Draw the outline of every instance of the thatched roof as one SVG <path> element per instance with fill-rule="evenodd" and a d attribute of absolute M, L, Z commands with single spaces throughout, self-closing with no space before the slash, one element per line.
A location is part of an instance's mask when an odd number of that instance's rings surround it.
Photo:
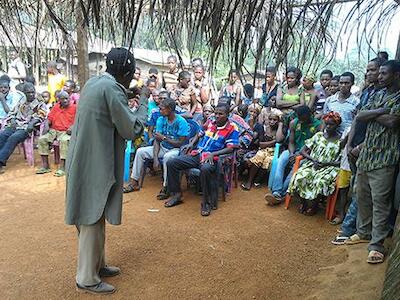
<path fill-rule="evenodd" d="M 15 1 L 5 0 L 0 9 L 0 27 L 11 45 L 27 26 L 33 26 L 35 30 L 33 35 L 23 42 L 36 45 L 42 40 L 42 28 L 57 30 L 59 40 L 66 40 L 73 44 L 74 38 L 68 33 L 81 26 L 89 26 L 91 35 L 113 43 L 132 47 L 140 18 L 146 17 L 150 19 L 153 31 L 165 40 L 169 47 L 175 50 L 179 56 L 186 54 L 193 57 L 201 44 L 211 66 L 221 54 L 228 57 L 233 67 L 241 68 L 249 58 L 254 61 L 254 71 L 263 66 L 271 60 L 280 65 L 295 61 L 299 66 L 316 67 L 316 58 L 323 58 L 323 63 L 328 63 L 334 56 L 338 46 L 347 43 L 340 38 L 344 32 L 357 31 L 359 43 L 370 43 L 377 34 L 383 39 L 393 17 L 398 12 L 400 0 L 388 0 L 384 1 L 368 0 L 254 0 L 250 1 L 230 0 L 146 0 L 126 1 L 104 0 L 45 0 L 41 1 L 25 0 Z M 76 24 L 75 14 L 77 10 L 82 11 L 85 20 L 85 24 Z M 343 3 L 347 3 L 348 10 L 343 20 L 337 18 Z M 376 49 L 376 45 L 369 46 Z"/>

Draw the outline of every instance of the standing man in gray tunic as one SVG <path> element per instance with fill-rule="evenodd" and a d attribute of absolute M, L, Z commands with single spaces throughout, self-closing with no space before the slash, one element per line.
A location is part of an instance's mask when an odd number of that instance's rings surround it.
<path fill-rule="evenodd" d="M 66 164 L 66 211 L 65 222 L 70 225 L 77 225 L 79 245 L 76 285 L 78 291 L 100 294 L 109 294 L 115 291 L 114 286 L 102 281 L 102 277 L 114 276 L 120 274 L 120 268 L 107 266 L 105 262 L 104 246 L 105 240 L 105 218 L 110 224 L 117 225 L 121 223 L 123 177 L 125 140 L 133 140 L 142 134 L 147 115 L 147 99 L 141 98 L 137 111 L 133 113 L 128 106 L 128 99 L 125 91 L 132 79 L 135 71 L 135 61 L 132 53 L 124 48 L 114 48 L 107 54 L 106 65 L 106 73 L 90 79 L 85 85 L 82 91 L 74 126 L 72 132 Z"/>

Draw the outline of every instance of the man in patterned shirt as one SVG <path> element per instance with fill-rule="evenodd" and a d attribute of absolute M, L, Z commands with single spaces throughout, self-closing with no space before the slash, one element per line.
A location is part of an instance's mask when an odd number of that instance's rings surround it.
<path fill-rule="evenodd" d="M 370 240 L 368 248 L 369 252 L 367 263 L 381 263 L 384 259 L 385 249 L 383 243 L 389 232 L 388 221 L 392 206 L 393 185 L 395 177 L 395 169 L 399 162 L 400 154 L 399 146 L 400 142 L 400 62 L 393 60 L 383 63 L 379 70 L 379 83 L 384 89 L 374 95 L 368 104 L 362 108 L 356 119 L 358 121 L 368 122 L 365 140 L 357 162 L 357 189 L 358 215 L 359 225 L 356 233 L 350 240 Z"/>
<path fill-rule="evenodd" d="M 8 159 L 17 145 L 25 140 L 34 129 L 34 126 L 42 122 L 46 116 L 47 112 L 47 108 L 45 103 L 37 99 L 35 88 L 32 83 L 27 82 L 23 86 L 23 91 L 27 99 L 22 99 L 15 108 L 11 111 L 6 119 L 6 125 L 4 130 L 0 131 L 0 174 L 5 172 L 1 169 L 5 166 Z"/>
<path fill-rule="evenodd" d="M 215 121 L 209 121 L 204 125 L 205 131 L 194 137 L 182 151 L 187 155 L 181 155 L 168 161 L 167 165 L 168 189 L 172 196 L 165 204 L 165 207 L 171 207 L 182 203 L 182 195 L 180 187 L 180 171 L 195 168 L 200 168 L 200 177 L 203 194 L 203 198 L 201 206 L 201 215 L 206 216 L 210 215 L 211 209 L 215 209 L 218 194 L 217 161 L 219 155 L 228 154 L 239 146 L 239 132 L 237 126 L 229 121 L 228 117 L 229 113 L 229 106 L 220 103 L 215 110 Z M 196 142 L 199 141 L 198 145 L 195 147 Z"/>

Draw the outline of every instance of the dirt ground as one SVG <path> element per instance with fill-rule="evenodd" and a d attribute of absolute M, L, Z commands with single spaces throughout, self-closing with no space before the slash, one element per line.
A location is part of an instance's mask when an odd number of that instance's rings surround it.
<path fill-rule="evenodd" d="M 117 292 L 109 299 L 379 299 L 386 265 L 371 266 L 366 263 L 366 246 L 338 247 L 330 244 L 330 239 L 335 235 L 336 229 L 325 221 L 322 213 L 313 217 L 306 217 L 297 213 L 294 204 L 288 212 L 281 207 L 271 208 L 266 206 L 263 200 L 265 188 L 245 192 L 236 188 L 226 202 L 221 202 L 218 210 L 208 218 L 200 217 L 199 198 L 191 191 L 186 192 L 184 205 L 167 209 L 155 197 L 160 187 L 160 178 L 147 176 L 142 191 L 124 196 L 123 226 L 107 226 L 106 250 L 108 263 L 122 268 L 122 275 L 106 280 L 117 287 Z M 86 299 L 99 297 L 77 293 L 74 286 L 77 246 L 75 227 L 63 225 L 65 183 L 63 178 L 56 178 L 52 174 L 34 175 L 34 168 L 28 167 L 20 154 L 16 153 L 10 159 L 5 174 L 0 175 L 0 281 L 1 299 Z M 148 212 L 151 208 L 160 210 L 157 212 Z"/>

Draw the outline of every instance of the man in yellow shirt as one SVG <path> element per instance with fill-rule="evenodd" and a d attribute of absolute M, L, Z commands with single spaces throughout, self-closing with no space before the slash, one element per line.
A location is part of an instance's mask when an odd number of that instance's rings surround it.
<path fill-rule="evenodd" d="M 50 94 L 50 102 L 48 102 L 52 104 L 56 101 L 55 92 L 61 90 L 62 90 L 63 87 L 67 78 L 62 74 L 61 74 L 57 68 L 57 64 L 55 61 L 51 61 L 47 64 L 48 80 L 48 90 Z"/>

